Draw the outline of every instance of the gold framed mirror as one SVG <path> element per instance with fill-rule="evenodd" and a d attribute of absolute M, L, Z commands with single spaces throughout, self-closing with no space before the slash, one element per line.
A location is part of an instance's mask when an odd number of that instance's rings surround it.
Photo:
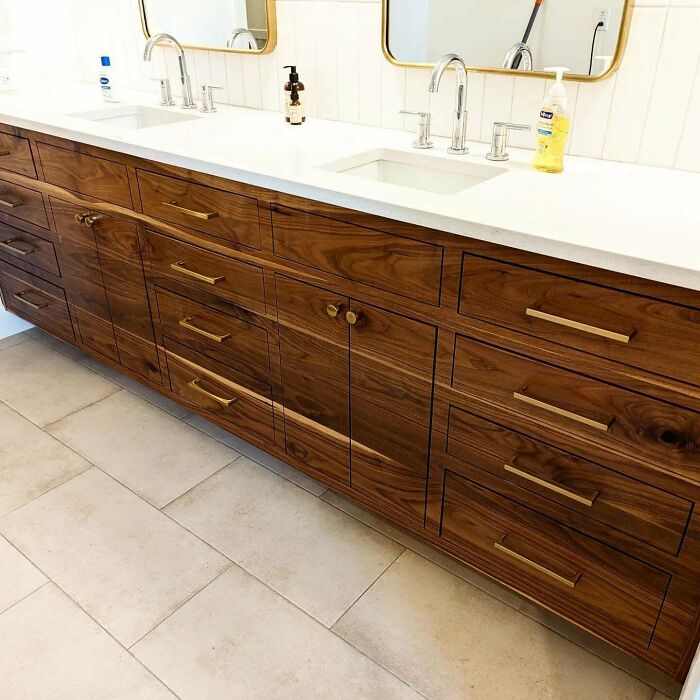
<path fill-rule="evenodd" d="M 432 68 L 435 62 L 445 53 L 457 53 L 463 57 L 470 71 L 544 78 L 552 78 L 554 74 L 544 67 L 565 66 L 571 70 L 565 76 L 567 80 L 593 82 L 606 78 L 618 68 L 623 55 L 629 32 L 634 0 L 487 0 L 383 0 L 382 49 L 387 60 L 398 66 L 416 68 Z"/>
<path fill-rule="evenodd" d="M 162 32 L 173 35 L 186 48 L 202 50 L 241 53 L 263 54 L 271 52 L 276 47 L 277 33 L 275 0 L 199 0 L 195 2 L 188 0 L 139 0 L 142 28 L 146 38 Z"/>

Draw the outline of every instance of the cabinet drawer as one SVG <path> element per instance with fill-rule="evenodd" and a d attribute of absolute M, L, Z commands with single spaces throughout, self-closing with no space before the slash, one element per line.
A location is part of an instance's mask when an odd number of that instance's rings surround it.
<path fill-rule="evenodd" d="M 220 255 L 172 238 L 147 230 L 147 241 L 152 269 L 157 273 L 231 300 L 249 309 L 265 313 L 265 300 L 262 268 L 257 266 Z"/>
<path fill-rule="evenodd" d="M 299 263 L 373 287 L 437 306 L 440 299 L 440 285 L 443 249 L 438 246 L 304 212 L 290 208 L 273 205 L 272 217 L 275 255 Z"/>
<path fill-rule="evenodd" d="M 441 533 L 443 539 L 479 568 L 595 633 L 637 650 L 644 650 L 649 646 L 670 579 L 669 575 L 534 512 L 448 470 L 445 475 L 445 484 Z"/>
<path fill-rule="evenodd" d="M 50 241 L 31 233 L 25 232 L 0 222 L 0 252 L 22 262 L 33 266 L 60 277 L 60 271 L 57 259 L 54 243 Z"/>
<path fill-rule="evenodd" d="M 60 288 L 28 273 L 20 270 L 15 270 L 8 265 L 2 264 L 0 268 L 0 287 L 7 310 L 12 311 L 54 334 L 75 341 L 73 328 L 64 291 Z"/>
<path fill-rule="evenodd" d="M 175 178 L 138 170 L 137 175 L 144 213 L 159 219 L 198 230 L 229 241 L 260 249 L 261 239 L 257 202 L 254 198 L 235 194 L 225 191 Z"/>
<path fill-rule="evenodd" d="M 250 434 L 269 443 L 274 443 L 274 419 L 271 386 L 228 368 L 221 368 L 206 358 L 166 339 L 165 344 L 169 377 L 170 390 L 190 405 L 200 410 L 217 417 L 232 427 Z"/>
<path fill-rule="evenodd" d="M 225 314 L 162 288 L 156 286 L 156 295 L 162 334 L 185 344 L 215 360 L 228 365 L 245 369 L 250 365 L 267 370 L 270 370 L 270 360 L 268 334 L 266 330 L 252 322 L 251 315 L 241 311 L 241 318 Z"/>
<path fill-rule="evenodd" d="M 50 229 L 47 212 L 42 194 L 30 188 L 0 180 L 0 210 L 16 219 L 28 222 L 45 229 Z"/>
<path fill-rule="evenodd" d="M 118 162 L 39 142 L 37 147 L 46 182 L 107 202 L 123 206 L 132 209 L 132 203 L 126 166 Z"/>
<path fill-rule="evenodd" d="M 693 507 L 692 502 L 610 469 L 574 456 L 451 405 L 449 413 L 447 453 L 537 495 L 574 510 L 599 523 L 619 530 L 641 541 L 673 554 L 677 554 Z"/>
<path fill-rule="evenodd" d="M 530 335 L 700 386 L 700 309 L 694 309 L 506 263 L 465 254 L 463 258 L 460 313 L 476 317 L 526 333 Z"/>
<path fill-rule="evenodd" d="M 452 383 L 455 389 L 474 394 L 477 398 L 494 402 L 525 415 L 543 425 L 582 435 L 587 439 L 634 456 L 638 455 L 687 477 L 700 480 L 700 416 L 695 412 L 663 402 L 569 371 L 533 360 L 463 336 L 457 335 Z"/>
<path fill-rule="evenodd" d="M 0 132 L 0 168 L 33 178 L 37 178 L 37 174 L 28 139 L 4 132 Z"/>

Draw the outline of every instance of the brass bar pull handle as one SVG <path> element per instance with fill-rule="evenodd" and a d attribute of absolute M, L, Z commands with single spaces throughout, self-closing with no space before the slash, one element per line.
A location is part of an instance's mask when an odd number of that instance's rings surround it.
<path fill-rule="evenodd" d="M 532 482 L 563 496 L 571 499 L 588 507 L 592 507 L 598 495 L 596 490 L 591 498 L 583 496 L 540 478 L 530 473 L 524 471 L 510 464 L 504 464 L 504 470 L 517 475 Z"/>
<path fill-rule="evenodd" d="M 38 251 L 38 249 L 34 247 L 27 249 L 21 248 L 12 244 L 19 242 L 24 242 L 20 239 L 12 238 L 4 241 L 0 241 L 0 248 L 6 249 L 13 253 L 15 253 L 24 256 L 29 255 Z"/>
<path fill-rule="evenodd" d="M 182 327 L 216 342 L 221 343 L 226 339 L 230 338 L 230 334 L 226 334 L 218 335 L 207 331 L 193 324 L 193 317 L 187 317 L 179 321 L 178 324 Z"/>
<path fill-rule="evenodd" d="M 167 202 L 161 202 L 161 204 L 176 210 L 181 213 L 191 217 L 203 220 L 210 220 L 219 216 L 219 212 L 203 212 L 191 209 L 178 205 L 176 200 L 172 200 Z"/>
<path fill-rule="evenodd" d="M 26 291 L 20 292 L 14 294 L 14 297 L 31 308 L 39 310 L 49 306 L 50 301 L 46 301 L 41 303 L 37 303 L 33 302 L 26 298 L 26 295 L 30 293 L 30 290 Z"/>
<path fill-rule="evenodd" d="M 0 196 L 0 206 L 11 209 L 17 208 L 23 206 L 24 201 L 18 198 L 14 199 L 15 200 L 8 199 L 6 195 L 2 195 L 4 196 Z"/>
<path fill-rule="evenodd" d="M 599 421 L 567 410 L 525 394 L 524 389 L 519 392 L 514 392 L 513 397 L 517 400 L 567 418 L 604 432 L 607 432 L 614 420 L 613 416 L 606 422 Z"/>
<path fill-rule="evenodd" d="M 226 407 L 227 407 L 238 401 L 238 398 L 226 399 L 218 396 L 208 391 L 201 386 L 199 377 L 188 383 L 188 386 L 199 393 L 215 401 Z"/>
<path fill-rule="evenodd" d="M 186 267 L 186 261 L 179 261 L 170 265 L 171 269 L 184 275 L 205 283 L 213 285 L 225 280 L 225 276 L 216 276 L 214 277 L 201 274 L 191 270 Z"/>
<path fill-rule="evenodd" d="M 526 315 L 535 318 L 578 330 L 622 343 L 629 343 L 635 333 L 628 334 L 612 331 L 545 312 L 535 308 L 526 308 Z"/>
<path fill-rule="evenodd" d="M 540 564 L 511 549 L 504 544 L 505 536 L 501 541 L 497 541 L 493 543 L 494 548 L 500 552 L 546 575 L 568 587 L 574 589 L 581 576 L 580 571 L 571 579 L 562 576 Z"/>

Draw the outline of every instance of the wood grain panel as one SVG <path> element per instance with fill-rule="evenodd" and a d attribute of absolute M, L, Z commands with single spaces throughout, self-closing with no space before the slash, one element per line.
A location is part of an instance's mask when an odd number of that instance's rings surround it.
<path fill-rule="evenodd" d="M 246 371 L 252 365 L 270 370 L 270 350 L 267 330 L 255 324 L 253 314 L 241 312 L 241 317 L 226 314 L 157 286 L 155 290 L 158 308 L 158 316 L 163 334 L 191 347 L 199 352 L 227 365 Z"/>
<path fill-rule="evenodd" d="M 538 362 L 458 334 L 456 340 L 452 384 L 455 389 L 476 395 L 483 400 L 492 401 L 533 418 L 545 425 L 575 433 L 599 444 L 617 449 L 632 455 L 641 454 L 665 467 L 691 479 L 700 480 L 700 414 L 610 385 L 573 372 Z"/>
<path fill-rule="evenodd" d="M 224 367 L 182 345 L 166 339 L 165 343 L 170 389 L 186 404 L 212 415 L 269 443 L 274 445 L 274 412 L 271 386 L 230 368 Z"/>
<path fill-rule="evenodd" d="M 5 264 L 0 264 L 0 288 L 5 305 L 7 309 L 54 334 L 68 340 L 74 340 L 74 334 L 64 290 L 24 271 L 16 270 Z"/>
<path fill-rule="evenodd" d="M 450 407 L 447 453 L 493 474 L 497 477 L 582 514 L 587 518 L 617 529 L 674 555 L 678 553 L 693 507 L 692 502 L 589 461 L 574 456 L 456 407 Z"/>
<path fill-rule="evenodd" d="M 133 206 L 129 185 L 126 166 L 118 162 L 81 153 L 70 148 L 62 148 L 44 143 L 38 143 L 37 147 L 46 182 L 108 202 L 129 208 Z"/>
<path fill-rule="evenodd" d="M 262 313 L 266 311 L 263 272 L 261 267 L 230 258 L 178 240 L 147 230 L 146 234 L 149 259 L 152 270 L 158 274 L 177 280 L 182 283 L 231 300 L 249 309 Z M 192 273 L 215 279 L 215 283 L 203 281 L 192 275 Z"/>
<path fill-rule="evenodd" d="M 261 238 L 257 199 L 232 193 L 179 179 L 137 169 L 138 184 L 144 213 L 159 219 L 191 228 L 236 243 L 259 249 L 261 248 Z"/>
<path fill-rule="evenodd" d="M 611 360 L 639 367 L 686 382 L 700 385 L 700 309 L 671 304 L 641 295 L 636 295 L 531 269 L 471 255 L 464 255 L 463 266 L 460 313 L 478 317 L 537 337 L 596 354 Z"/>
<path fill-rule="evenodd" d="M 286 207 L 273 205 L 272 218 L 275 256 L 299 263 L 373 287 L 437 306 L 439 302 L 443 251 L 441 247 L 371 229 L 349 224 Z"/>
<path fill-rule="evenodd" d="M 35 267 L 50 273 L 58 277 L 61 275 L 55 247 L 53 242 L 35 234 L 15 228 L 0 221 L 0 254 Z"/>
<path fill-rule="evenodd" d="M 558 610 L 563 615 L 595 633 L 614 640 L 629 649 L 645 650 L 649 645 L 670 579 L 668 575 L 571 529 L 564 527 L 469 480 L 446 471 L 442 533 L 443 541 L 459 549 L 467 560 L 475 563 L 483 570 L 526 594 Z"/>
<path fill-rule="evenodd" d="M 31 223 L 44 229 L 50 229 L 44 198 L 40 192 L 31 188 L 4 180 L 0 176 L 0 210 L 10 216 L 15 220 Z"/>
<path fill-rule="evenodd" d="M 33 178 L 37 178 L 37 173 L 31 151 L 29 139 L 6 132 L 0 132 L 0 169 L 6 170 Z"/>

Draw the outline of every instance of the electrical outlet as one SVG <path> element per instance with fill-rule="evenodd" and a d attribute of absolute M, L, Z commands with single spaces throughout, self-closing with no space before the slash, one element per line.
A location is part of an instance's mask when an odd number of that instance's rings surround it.
<path fill-rule="evenodd" d="M 603 7 L 598 9 L 597 18 L 597 22 L 602 22 L 603 24 L 598 31 L 608 31 L 610 22 L 611 11 L 611 7 Z"/>

